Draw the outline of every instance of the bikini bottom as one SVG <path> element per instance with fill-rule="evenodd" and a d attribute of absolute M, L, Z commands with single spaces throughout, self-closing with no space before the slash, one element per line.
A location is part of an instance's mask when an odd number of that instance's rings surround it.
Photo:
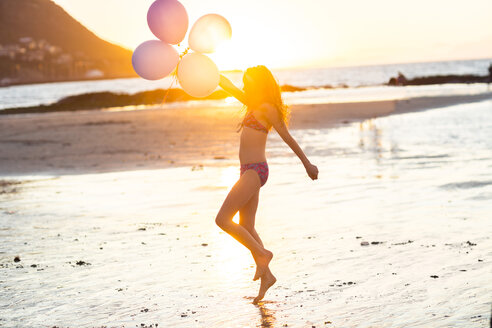
<path fill-rule="evenodd" d="M 244 172 L 250 169 L 255 170 L 260 178 L 261 186 L 263 186 L 266 182 L 268 178 L 269 171 L 267 162 L 266 161 L 264 162 L 252 163 L 246 164 L 242 164 L 240 170 L 240 175 L 241 177 L 244 173 Z"/>

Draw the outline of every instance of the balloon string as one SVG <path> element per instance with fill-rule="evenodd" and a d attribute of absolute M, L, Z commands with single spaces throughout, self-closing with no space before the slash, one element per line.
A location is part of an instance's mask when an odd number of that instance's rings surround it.
<path fill-rule="evenodd" d="M 165 103 L 170 90 L 175 82 L 178 80 L 177 75 L 178 70 L 181 59 L 187 54 L 190 49 L 188 46 L 179 56 L 179 60 L 176 68 L 171 75 L 173 77 L 171 85 L 168 88 L 166 92 L 162 102 L 161 105 Z"/>
<path fill-rule="evenodd" d="M 188 47 L 182 52 L 184 53 L 180 54 L 179 58 L 181 59 L 183 56 L 187 54 L 190 49 L 190 47 Z M 178 64 L 179 66 L 179 63 Z"/>
<path fill-rule="evenodd" d="M 171 89 L 173 85 L 176 80 L 176 74 L 173 73 L 173 79 L 171 84 L 166 91 L 165 95 L 161 104 L 165 104 L 166 100 L 170 90 Z"/>

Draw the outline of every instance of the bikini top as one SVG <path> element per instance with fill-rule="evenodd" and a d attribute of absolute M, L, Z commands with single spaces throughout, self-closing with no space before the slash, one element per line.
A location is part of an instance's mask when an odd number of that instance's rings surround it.
<path fill-rule="evenodd" d="M 251 128 L 267 133 L 270 131 L 264 127 L 254 116 L 250 110 L 245 116 L 242 122 L 242 126 L 250 127 Z"/>

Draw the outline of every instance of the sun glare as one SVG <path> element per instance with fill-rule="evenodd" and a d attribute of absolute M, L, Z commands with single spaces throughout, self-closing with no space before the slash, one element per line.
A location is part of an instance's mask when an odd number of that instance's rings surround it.
<path fill-rule="evenodd" d="M 472 6 L 468 2 L 447 0 L 403 2 L 384 0 L 375 2 L 365 1 L 305 1 L 301 7 L 297 1 L 252 1 L 240 6 L 231 1 L 205 1 L 183 0 L 190 18 L 190 27 L 201 16 L 208 13 L 219 13 L 228 20 L 232 28 L 232 39 L 210 56 L 221 70 L 244 69 L 248 67 L 263 64 L 270 68 L 312 67 L 388 63 L 407 61 L 424 61 L 463 58 L 484 58 L 490 55 L 492 50 L 490 17 L 491 0 L 474 0 Z M 113 0 L 54 0 L 84 25 L 99 36 L 108 41 L 123 45 L 132 51 L 144 40 L 155 39 L 148 26 L 146 18 L 147 10 L 153 1 Z M 441 13 L 443 7 L 447 8 L 446 15 L 438 15 L 440 24 L 436 24 L 436 13 Z M 108 18 L 107 12 L 114 13 Z M 187 39 L 182 45 L 187 45 Z"/>
<path fill-rule="evenodd" d="M 228 40 L 221 44 L 217 49 L 217 51 L 209 55 L 211 59 L 215 62 L 219 69 L 220 70 L 234 70 L 232 69 L 244 70 L 251 66 L 257 65 L 254 56 L 249 53 L 243 49 L 239 43 L 235 40 Z"/>
<path fill-rule="evenodd" d="M 228 104 L 239 103 L 239 102 L 236 98 L 232 97 L 228 97 L 223 100 Z"/>
<path fill-rule="evenodd" d="M 239 177 L 239 171 L 237 167 L 234 166 L 224 167 L 221 173 L 220 181 L 219 181 L 218 185 L 222 187 L 226 187 L 230 189 L 238 179 Z"/>

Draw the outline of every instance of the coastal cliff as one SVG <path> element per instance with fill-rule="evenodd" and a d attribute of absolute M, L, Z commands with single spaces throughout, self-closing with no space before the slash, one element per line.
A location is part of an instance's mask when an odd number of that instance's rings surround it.
<path fill-rule="evenodd" d="M 101 39 L 73 18 L 59 6 L 50 0 L 1 0 L 0 5 L 0 86 L 16 84 L 107 78 L 131 77 L 136 76 L 131 64 L 131 51 Z"/>

